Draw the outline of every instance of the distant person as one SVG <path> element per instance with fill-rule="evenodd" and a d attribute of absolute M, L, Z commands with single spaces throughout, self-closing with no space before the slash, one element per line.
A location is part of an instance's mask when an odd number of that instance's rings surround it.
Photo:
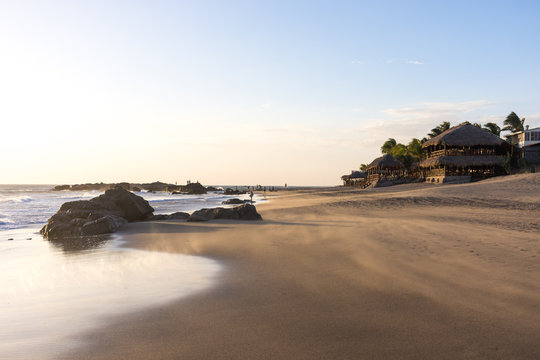
<path fill-rule="evenodd" d="M 250 201 L 253 205 L 253 196 L 254 194 L 252 190 L 249 195 L 250 197 Z"/>

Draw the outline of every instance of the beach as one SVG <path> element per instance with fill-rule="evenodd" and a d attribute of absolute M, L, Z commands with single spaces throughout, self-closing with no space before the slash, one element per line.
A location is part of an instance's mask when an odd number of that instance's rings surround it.
<path fill-rule="evenodd" d="M 119 235 L 125 240 L 124 246 L 158 252 L 198 255 L 216 260 L 223 265 L 215 286 L 185 298 L 142 311 L 113 317 L 102 327 L 72 337 L 84 345 L 64 355 L 65 359 L 457 359 L 538 359 L 540 352 L 540 174 L 522 174 L 459 185 L 412 184 L 369 190 L 335 188 L 280 192 L 267 203 L 256 206 L 264 221 L 213 221 L 201 224 L 176 221 L 155 221 L 129 224 Z"/>

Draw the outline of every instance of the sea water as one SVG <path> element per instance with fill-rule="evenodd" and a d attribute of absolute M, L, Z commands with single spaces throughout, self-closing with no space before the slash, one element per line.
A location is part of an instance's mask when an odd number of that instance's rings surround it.
<path fill-rule="evenodd" d="M 77 345 L 74 335 L 98 326 L 112 316 L 160 305 L 201 291 L 211 286 L 215 282 L 221 268 L 220 263 L 208 258 L 131 249 L 119 246 L 122 239 L 115 235 L 82 240 L 68 246 L 46 241 L 39 234 L 39 230 L 64 202 L 91 198 L 99 195 L 99 192 L 50 191 L 51 186 L 1 185 L 0 190 L 0 325 L 0 359 L 49 359 Z M 230 196 L 214 193 L 203 195 L 172 195 L 165 193 L 138 193 L 150 202 L 156 214 L 180 211 L 190 212 L 205 207 L 215 207 Z"/>

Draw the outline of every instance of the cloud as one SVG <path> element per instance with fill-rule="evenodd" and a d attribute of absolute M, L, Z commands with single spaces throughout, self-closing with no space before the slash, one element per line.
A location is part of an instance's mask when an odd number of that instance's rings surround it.
<path fill-rule="evenodd" d="M 360 60 L 353 60 L 352 59 L 351 64 L 357 64 L 361 65 L 365 63 L 364 61 Z"/>
<path fill-rule="evenodd" d="M 467 114 L 494 104 L 492 102 L 485 100 L 477 100 L 475 101 L 461 102 L 455 103 L 433 102 L 427 102 L 418 104 L 416 107 L 411 107 L 387 109 L 382 112 L 393 117 L 425 118 L 442 117 L 440 116 L 451 115 Z"/>
<path fill-rule="evenodd" d="M 473 101 L 452 103 L 436 102 L 430 102 L 420 103 L 413 107 L 393 108 L 383 110 L 381 118 L 374 118 L 365 120 L 364 125 L 357 128 L 348 130 L 351 132 L 362 133 L 364 137 L 372 139 L 377 143 L 381 143 L 388 138 L 392 137 L 402 142 L 408 142 L 412 137 L 419 138 L 424 136 L 434 127 L 444 121 L 449 121 L 453 126 L 465 121 L 478 122 L 481 117 L 473 114 L 475 111 L 494 104 L 486 100 L 478 100 Z"/>
<path fill-rule="evenodd" d="M 530 126 L 530 128 L 533 128 L 540 127 L 540 114 L 530 114 L 532 115 L 525 116 L 525 124 Z"/>
<path fill-rule="evenodd" d="M 419 61 L 415 60 L 411 60 L 407 61 L 408 64 L 419 65 L 424 65 L 424 62 Z"/>

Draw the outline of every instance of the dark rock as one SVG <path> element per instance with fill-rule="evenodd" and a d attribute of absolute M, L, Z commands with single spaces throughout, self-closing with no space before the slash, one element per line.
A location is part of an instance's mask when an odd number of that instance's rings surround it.
<path fill-rule="evenodd" d="M 204 222 L 209 220 L 209 219 L 203 216 L 195 214 L 192 214 L 187 220 L 187 221 L 192 222 Z"/>
<path fill-rule="evenodd" d="M 56 186 L 51 190 L 55 191 L 59 191 L 68 190 L 72 187 L 69 185 L 58 185 Z"/>
<path fill-rule="evenodd" d="M 239 195 L 247 193 L 245 191 L 235 190 L 234 190 L 230 188 L 226 188 L 224 191 L 224 195 Z"/>
<path fill-rule="evenodd" d="M 167 220 L 174 220 L 181 219 L 185 220 L 190 217 L 190 214 L 183 212 L 176 212 L 167 216 Z"/>
<path fill-rule="evenodd" d="M 131 191 L 131 185 L 129 183 L 125 182 L 120 182 L 122 183 L 118 183 L 113 187 L 112 188 L 120 187 L 124 189 L 129 191 L 130 189 Z"/>
<path fill-rule="evenodd" d="M 179 185 L 168 185 L 166 189 L 167 192 L 173 192 L 181 190 L 182 187 Z"/>
<path fill-rule="evenodd" d="M 149 217 L 146 219 L 147 221 L 164 220 L 185 220 L 190 217 L 190 214 L 183 212 L 175 212 L 175 213 L 167 215 L 168 214 L 163 214 L 153 215 Z"/>
<path fill-rule="evenodd" d="M 101 182 L 102 183 L 96 183 L 92 184 L 90 183 L 84 184 L 80 184 L 72 185 L 70 189 L 70 190 L 75 191 L 91 191 L 95 190 L 100 191 L 104 191 L 112 187 L 110 186 L 112 185 Z"/>
<path fill-rule="evenodd" d="M 247 201 L 236 198 L 232 198 L 222 202 L 222 204 L 228 205 L 237 204 L 243 204 Z"/>
<path fill-rule="evenodd" d="M 132 186 L 131 189 L 133 192 L 141 192 L 141 188 L 134 186 Z"/>
<path fill-rule="evenodd" d="M 156 215 L 152 215 L 146 218 L 146 221 L 152 221 L 167 220 L 167 216 L 169 215 L 163 214 L 158 214 Z"/>
<path fill-rule="evenodd" d="M 83 236 L 94 235 L 98 235 L 103 234 L 112 233 L 116 231 L 123 225 L 128 221 L 121 217 L 113 215 L 107 215 L 92 221 L 86 222 L 83 225 L 82 223 L 81 232 Z"/>
<path fill-rule="evenodd" d="M 182 187 L 182 192 L 183 192 L 187 194 L 206 194 L 207 192 L 206 188 L 201 184 L 198 182 L 194 182 L 196 183 L 190 183 Z"/>
<path fill-rule="evenodd" d="M 93 199 L 76 201 L 64 203 L 60 208 L 58 212 L 51 217 L 48 222 L 39 232 L 50 239 L 79 236 L 95 235 L 109 233 L 115 231 L 127 222 L 143 220 L 152 215 L 153 209 L 146 200 L 118 186 L 117 188 L 108 190 L 103 194 Z"/>
<path fill-rule="evenodd" d="M 219 189 L 215 187 L 211 186 L 206 187 L 206 190 L 209 191 L 216 192 L 214 191 L 219 191 Z"/>
<path fill-rule="evenodd" d="M 219 208 L 202 209 L 194 212 L 186 221 L 206 221 L 216 219 L 243 220 L 262 220 L 261 216 L 256 210 L 255 206 L 250 204 L 245 204 L 240 206 L 232 208 L 225 208 L 217 207 Z"/>
<path fill-rule="evenodd" d="M 141 184 L 141 188 L 150 192 L 163 191 L 167 191 L 169 184 L 164 183 L 157 181 L 157 182 Z"/>

